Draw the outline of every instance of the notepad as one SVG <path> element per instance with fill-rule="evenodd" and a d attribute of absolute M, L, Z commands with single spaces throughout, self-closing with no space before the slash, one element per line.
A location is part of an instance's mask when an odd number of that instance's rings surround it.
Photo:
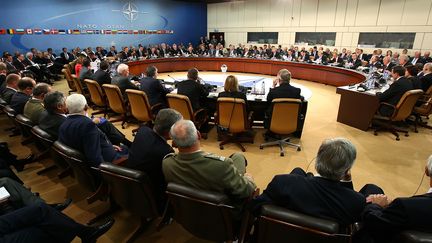
<path fill-rule="evenodd" d="M 0 187 L 0 202 L 7 200 L 10 196 L 9 192 L 7 191 L 5 187 Z"/>

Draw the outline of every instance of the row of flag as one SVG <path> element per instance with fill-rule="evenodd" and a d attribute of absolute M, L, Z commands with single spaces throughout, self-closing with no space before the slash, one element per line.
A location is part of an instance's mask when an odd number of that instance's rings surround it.
<path fill-rule="evenodd" d="M 67 34 L 71 35 L 94 34 L 172 34 L 175 32 L 172 30 L 97 30 L 89 29 L 85 30 L 73 29 L 0 29 L 0 35 L 6 35 L 4 34 L 15 35 L 25 35 L 23 34 L 32 35 L 63 35 Z"/>

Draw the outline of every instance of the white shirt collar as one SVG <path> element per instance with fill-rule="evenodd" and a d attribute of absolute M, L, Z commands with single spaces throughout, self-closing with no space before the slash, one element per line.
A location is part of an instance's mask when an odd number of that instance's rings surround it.
<path fill-rule="evenodd" d="M 427 193 L 432 193 L 432 187 L 430 188 L 429 189 Z"/>
<path fill-rule="evenodd" d="M 17 89 L 7 86 L 5 87 L 9 89 L 10 89 L 16 92 L 17 92 Z"/>

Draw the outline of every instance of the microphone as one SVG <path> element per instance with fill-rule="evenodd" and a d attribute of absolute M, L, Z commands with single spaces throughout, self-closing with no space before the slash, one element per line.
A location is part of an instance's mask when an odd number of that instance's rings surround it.
<path fill-rule="evenodd" d="M 169 77 L 175 81 L 176 82 L 180 82 L 178 80 L 173 77 L 169 75 L 166 75 Z"/>

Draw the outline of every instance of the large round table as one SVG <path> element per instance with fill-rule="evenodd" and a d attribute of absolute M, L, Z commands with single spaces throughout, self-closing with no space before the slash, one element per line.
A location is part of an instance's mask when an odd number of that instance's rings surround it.
<path fill-rule="evenodd" d="M 365 81 L 365 76 L 358 72 L 351 70 L 337 67 L 303 63 L 263 59 L 237 58 L 184 57 L 182 58 L 162 58 L 128 62 L 130 73 L 134 75 L 139 75 L 144 72 L 148 65 L 153 65 L 157 67 L 159 72 L 169 72 L 186 71 L 194 66 L 200 71 L 220 71 L 223 64 L 227 65 L 229 72 L 233 72 L 252 73 L 268 75 L 276 75 L 280 69 L 288 69 L 292 74 L 292 78 L 317 82 L 334 86 L 342 86 L 359 83 Z"/>

